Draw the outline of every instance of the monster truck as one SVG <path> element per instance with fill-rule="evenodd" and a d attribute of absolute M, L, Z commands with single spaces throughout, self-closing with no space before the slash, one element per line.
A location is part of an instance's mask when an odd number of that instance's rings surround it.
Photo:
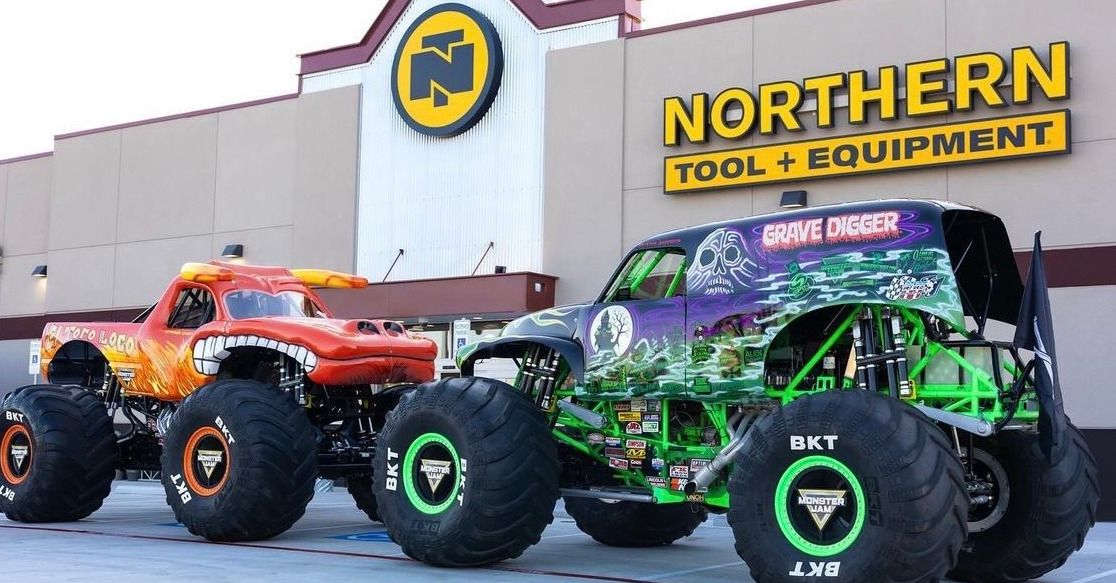
<path fill-rule="evenodd" d="M 458 356 L 463 377 L 422 385 L 402 399 L 380 432 L 373 464 L 375 494 L 384 523 L 408 556 L 438 566 L 478 566 L 514 557 L 539 540 L 559 496 L 580 529 L 604 545 L 637 547 L 667 544 L 689 535 L 712 513 L 726 513 L 740 553 L 757 581 L 936 581 L 945 575 L 965 581 L 1006 582 L 1035 578 L 1063 564 L 1092 526 L 1098 497 L 1097 468 L 1080 433 L 1065 418 L 1052 361 L 1054 352 L 1047 311 L 1040 327 L 1032 317 L 1048 307 L 1041 269 L 1024 289 L 1003 222 L 987 212 L 946 202 L 887 200 L 805 209 L 699 226 L 656 235 L 634 247 L 594 303 L 550 309 L 514 320 L 497 337 L 468 346 Z M 511 384 L 472 376 L 477 360 L 514 358 L 519 373 Z M 1021 340 L 997 341 L 985 336 L 989 319 L 1013 323 L 1022 311 Z"/>
<path fill-rule="evenodd" d="M 330 271 L 238 265 L 213 261 L 186 264 L 159 300 L 132 323 L 50 323 L 42 335 L 42 372 L 49 384 L 23 387 L 7 395 L 0 407 L 0 510 L 13 520 L 28 522 L 72 521 L 86 517 L 100 507 L 117 469 L 160 470 L 168 501 L 178 519 L 193 533 L 217 542 L 265 539 L 283 532 L 302 516 L 318 477 L 345 478 L 358 507 L 377 520 L 370 465 L 378 426 L 409 385 L 432 380 L 436 347 L 431 340 L 411 334 L 395 321 L 334 319 L 310 286 L 356 288 L 368 286 L 366 279 Z"/>

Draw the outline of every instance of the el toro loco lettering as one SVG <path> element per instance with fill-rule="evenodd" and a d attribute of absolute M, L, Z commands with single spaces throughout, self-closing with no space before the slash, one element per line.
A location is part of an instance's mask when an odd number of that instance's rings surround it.
<path fill-rule="evenodd" d="M 712 99 L 705 93 L 665 98 L 663 113 L 663 145 L 667 147 L 707 143 L 714 137 L 732 141 L 744 139 L 758 132 L 762 136 L 775 135 L 779 128 L 793 133 L 808 130 L 803 120 L 812 118 L 817 129 L 833 128 L 840 109 L 849 125 L 898 120 L 901 113 L 913 118 L 974 110 L 978 106 L 997 108 L 1032 102 L 1036 92 L 1051 101 L 1069 98 L 1069 45 L 1065 42 L 1052 43 L 1044 56 L 1031 46 L 1013 49 L 1008 57 L 984 53 L 907 64 L 880 68 L 872 87 L 864 70 L 806 78 L 802 82 L 782 81 L 761 85 L 754 94 L 742 88 L 727 88 Z M 1068 109 L 806 140 L 668 157 L 664 159 L 664 192 L 674 193 L 1031 156 L 1070 152 Z"/>

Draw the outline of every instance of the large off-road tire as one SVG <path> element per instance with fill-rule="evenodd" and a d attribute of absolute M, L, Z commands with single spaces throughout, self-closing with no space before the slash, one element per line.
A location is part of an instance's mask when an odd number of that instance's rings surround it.
<path fill-rule="evenodd" d="M 390 535 L 408 556 L 432 565 L 450 567 L 483 566 L 519 556 L 528 547 L 538 542 L 545 527 L 551 522 L 558 493 L 559 466 L 556 446 L 546 419 L 531 400 L 504 383 L 482 378 L 459 378 L 425 384 L 403 398 L 389 417 L 378 439 L 373 465 L 374 487 L 379 513 Z"/>
<path fill-rule="evenodd" d="M 578 528 L 598 542 L 606 545 L 620 547 L 648 547 L 668 544 L 692 534 L 697 527 L 707 519 L 708 512 L 703 506 L 693 503 L 666 504 L 662 505 L 627 501 L 606 501 L 587 498 L 565 497 L 565 509 L 575 521 Z"/>
<path fill-rule="evenodd" d="M 11 520 L 23 522 L 61 522 L 81 520 L 99 509 L 110 491 L 118 457 L 115 434 L 105 406 L 92 394 L 80 388 L 49 385 L 33 385 L 18 389 L 4 398 L 0 411 L 0 510 Z"/>
<path fill-rule="evenodd" d="M 346 477 L 346 487 L 348 492 L 352 497 L 358 509 L 364 512 L 373 521 L 379 522 L 381 520 L 378 512 L 376 499 L 372 490 L 372 474 L 355 474 Z"/>
<path fill-rule="evenodd" d="M 316 447 L 312 427 L 305 413 L 290 396 L 267 384 L 255 380 L 219 380 L 203 387 L 188 397 L 173 415 L 166 435 L 162 459 L 162 481 L 176 518 L 193 533 L 213 541 L 245 541 L 265 539 L 284 532 L 300 518 L 313 495 L 317 471 Z"/>
<path fill-rule="evenodd" d="M 730 478 L 730 510 L 727 518 L 736 538 L 736 550 L 750 568 L 752 576 L 758 583 L 771 583 L 814 578 L 831 582 L 937 582 L 953 566 L 966 534 L 967 497 L 963 469 L 944 433 L 916 409 L 889 397 L 859 390 L 827 392 L 801 398 L 763 419 L 750 432 Z"/>
<path fill-rule="evenodd" d="M 1099 496 L 1098 472 L 1095 461 L 1080 431 L 1067 421 L 1069 441 L 1065 456 L 1052 467 L 1039 447 L 1037 434 L 1023 431 L 1008 431 L 978 442 L 976 446 L 989 453 L 1001 467 L 995 474 L 1006 479 L 1006 488 L 996 487 L 997 491 L 1006 490 L 1006 507 L 997 509 L 1002 513 L 996 522 L 980 532 L 972 532 L 959 557 L 958 566 L 948 575 L 954 579 L 979 583 L 1017 582 L 1039 577 L 1061 566 L 1073 552 L 1081 548 L 1086 534 L 1094 524 Z"/>

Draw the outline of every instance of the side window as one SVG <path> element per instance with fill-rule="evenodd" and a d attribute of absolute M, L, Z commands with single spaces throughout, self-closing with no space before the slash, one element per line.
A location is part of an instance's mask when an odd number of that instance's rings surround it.
<path fill-rule="evenodd" d="M 631 256 L 610 286 L 604 298 L 605 302 L 658 299 L 673 297 L 684 296 L 686 291 L 685 275 L 686 269 L 686 256 L 684 250 L 675 248 L 642 250 Z"/>
<path fill-rule="evenodd" d="M 168 328 L 192 329 L 197 328 L 213 320 L 215 313 L 215 301 L 207 289 L 198 287 L 187 287 L 180 292 L 167 324 Z"/>

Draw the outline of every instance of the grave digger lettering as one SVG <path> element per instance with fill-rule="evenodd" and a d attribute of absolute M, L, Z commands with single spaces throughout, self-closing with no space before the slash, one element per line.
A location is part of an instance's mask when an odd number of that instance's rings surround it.
<path fill-rule="evenodd" d="M 746 139 L 756 132 L 766 137 L 779 131 L 804 132 L 811 117 L 815 128 L 824 130 L 835 126 L 839 108 L 844 110 L 844 121 L 851 125 L 899 120 L 901 114 L 913 118 L 1032 103 L 1036 93 L 1050 102 L 1069 98 L 1069 44 L 1063 41 L 1050 44 L 1044 55 L 1031 46 L 1013 49 L 1008 58 L 989 52 L 906 64 L 881 67 L 871 83 L 865 70 L 841 72 L 798 80 L 761 84 L 755 93 L 739 87 L 727 88 L 712 98 L 706 93 L 666 97 L 663 108 L 663 145 L 667 147 L 708 143 L 713 137 L 731 141 Z M 1028 156 L 1069 152 L 1069 111 L 1063 110 L 827 138 L 666 157 L 664 164 L 664 191 L 671 193 Z"/>

